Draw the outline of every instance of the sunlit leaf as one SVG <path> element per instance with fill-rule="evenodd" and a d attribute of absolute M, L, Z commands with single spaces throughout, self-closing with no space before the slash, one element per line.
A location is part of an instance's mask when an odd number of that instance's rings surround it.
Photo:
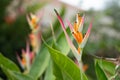
<path fill-rule="evenodd" d="M 10 72 L 14 74 L 11 75 L 17 79 L 15 80 L 34 80 L 34 79 L 27 75 L 25 75 L 21 73 L 15 72 Z"/>
<path fill-rule="evenodd" d="M 22 73 L 14 71 L 9 70 L 9 69 L 4 66 L 1 66 L 2 69 L 4 73 L 5 73 L 9 80 L 33 80 L 30 76 L 22 74 Z"/>
<path fill-rule="evenodd" d="M 50 57 L 49 53 L 47 49 L 47 47 L 46 49 L 44 45 L 43 45 L 41 50 L 37 56 L 36 57 L 32 65 L 30 70 L 29 75 L 34 78 L 34 80 L 38 79 L 38 77 L 40 77 L 47 67 Z"/>
<path fill-rule="evenodd" d="M 70 50 L 70 48 L 65 37 L 64 32 L 62 32 L 57 39 L 56 44 L 57 44 L 56 47 L 58 47 L 61 52 L 65 54 L 63 55 L 67 55 Z M 69 29 L 68 27 L 66 31 L 69 33 L 67 34 L 71 34 L 70 30 Z M 73 35 L 69 36 L 72 37 L 72 36 Z"/>
<path fill-rule="evenodd" d="M 53 66 L 53 70 L 54 74 L 56 77 L 56 79 L 54 80 L 71 80 L 71 77 L 64 72 L 64 70 L 62 70 L 58 67 L 56 63 L 54 62 Z"/>
<path fill-rule="evenodd" d="M 98 80 L 108 80 L 106 75 L 103 70 L 99 64 L 97 60 L 96 60 L 95 64 L 95 68 Z"/>
<path fill-rule="evenodd" d="M 102 63 L 101 60 L 98 61 L 102 64 L 100 64 L 105 71 L 110 75 L 113 76 L 115 73 L 115 64 L 112 63 L 108 61 L 102 60 Z"/>
<path fill-rule="evenodd" d="M 60 69 L 56 64 L 55 62 L 53 65 L 53 71 L 56 78 L 56 80 L 64 80 L 62 74 L 62 73 Z"/>
<path fill-rule="evenodd" d="M 75 63 L 66 56 L 62 54 L 64 53 L 62 53 L 50 47 L 45 43 L 49 50 L 51 57 L 53 60 L 53 61 L 59 68 L 67 77 L 69 77 L 70 80 L 81 80 L 82 77 L 83 80 L 87 80 L 84 74 L 84 77 L 83 74 L 79 69 Z M 81 74 L 83 75 L 80 75 Z"/>
<path fill-rule="evenodd" d="M 14 79 L 11 74 L 7 68 L 4 67 L 6 66 L 1 65 L 0 66 L 2 70 L 9 80 L 14 80 Z"/>
<path fill-rule="evenodd" d="M 65 36 L 63 32 L 59 35 L 59 37 L 57 38 L 56 43 L 55 42 L 53 46 L 55 48 L 60 51 L 62 52 L 65 53 L 64 55 L 67 55 L 70 49 L 65 38 Z M 54 80 L 54 77 L 53 77 L 54 76 L 52 71 L 52 69 L 51 69 L 52 65 L 50 63 L 47 69 L 47 71 L 45 76 L 45 80 L 50 80 L 51 79 L 51 80 Z M 69 29 L 67 29 L 68 33 L 70 33 L 70 30 Z M 55 68 L 54 68 L 54 71 L 55 71 Z M 55 66 L 54 66 L 55 67 Z M 58 70 L 57 70 L 58 71 Z M 57 73 L 58 73 L 58 72 Z M 60 73 L 60 72 L 59 73 Z"/>
<path fill-rule="evenodd" d="M 18 71 L 19 72 L 20 71 L 16 64 L 10 60 L 5 57 L 0 53 L 0 66 L 2 66 L 6 67 L 11 70 L 14 71 Z"/>
<path fill-rule="evenodd" d="M 55 76 L 53 74 L 53 70 L 52 61 L 50 59 L 49 64 L 46 71 L 45 75 L 45 79 L 43 80 L 55 80 Z"/>

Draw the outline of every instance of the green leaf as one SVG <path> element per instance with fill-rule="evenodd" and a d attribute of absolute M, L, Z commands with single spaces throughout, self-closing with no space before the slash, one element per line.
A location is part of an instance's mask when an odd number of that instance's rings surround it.
<path fill-rule="evenodd" d="M 99 59 L 99 63 L 102 63 L 100 64 L 105 71 L 110 75 L 113 76 L 115 73 L 115 67 L 116 65 L 108 61 L 104 60 L 100 61 Z"/>
<path fill-rule="evenodd" d="M 116 69 L 115 72 L 116 73 L 115 80 L 120 80 L 120 65 L 117 65 L 115 69 Z"/>
<path fill-rule="evenodd" d="M 43 45 L 41 50 L 37 56 L 36 57 L 32 65 L 30 70 L 29 75 L 34 78 L 34 80 L 38 79 L 38 77 L 40 77 L 47 67 L 48 64 L 50 59 L 50 56 L 48 51 L 47 48 L 46 49 L 44 45 Z"/>
<path fill-rule="evenodd" d="M 53 43 L 53 47 L 62 52 L 65 53 L 66 56 L 70 50 L 70 49 L 67 42 L 63 31 L 59 36 L 56 41 L 56 43 Z M 52 76 L 54 76 L 52 72 L 50 71 L 52 71 L 51 67 L 52 65 L 50 63 L 49 65 L 46 73 L 45 80 L 51 80 L 49 79 L 54 80 L 54 77 Z M 68 27 L 67 30 L 68 34 L 70 34 L 71 33 Z M 50 69 L 50 70 L 49 71 L 49 69 Z M 51 75 L 51 76 L 50 77 L 50 75 Z M 51 65 L 51 66 L 50 66 L 50 65 Z"/>
<path fill-rule="evenodd" d="M 64 71 L 59 68 L 55 62 L 52 63 L 54 63 L 53 66 L 53 70 L 54 74 L 56 77 L 56 79 L 54 80 L 71 80 L 71 76 L 70 78 Z"/>
<path fill-rule="evenodd" d="M 115 80 L 120 80 L 120 74 L 115 76 Z"/>
<path fill-rule="evenodd" d="M 11 74 L 8 70 L 7 68 L 6 68 L 2 65 L 0 65 L 0 66 L 2 70 L 5 74 L 9 80 L 14 80 L 14 79 Z"/>
<path fill-rule="evenodd" d="M 56 77 L 56 79 L 54 80 L 71 80 L 71 77 L 68 75 L 67 74 L 65 71 L 60 69 L 54 61 L 53 68 L 54 66 L 53 70 Z M 85 78 L 82 79 L 81 77 L 81 80 L 88 80 L 86 76 L 85 75 L 84 73 L 83 76 Z"/>
<path fill-rule="evenodd" d="M 33 80 L 30 76 L 22 74 L 22 73 L 14 71 L 9 70 L 9 69 L 4 66 L 1 66 L 2 69 L 4 73 L 5 73 L 9 80 Z"/>
<path fill-rule="evenodd" d="M 70 48 L 66 39 L 64 32 L 62 32 L 59 36 L 56 42 L 57 46 L 62 53 L 64 53 L 64 55 L 67 55 L 70 50 Z M 68 34 L 68 35 L 71 34 L 70 29 L 68 27 L 67 30 L 66 30 Z M 73 37 L 71 36 L 73 35 L 69 36 L 70 37 Z"/>
<path fill-rule="evenodd" d="M 95 62 L 95 68 L 98 80 L 108 80 L 106 75 L 105 74 L 103 70 L 99 64 L 97 60 Z"/>
<path fill-rule="evenodd" d="M 52 61 L 50 59 L 49 64 L 46 71 L 45 75 L 45 79 L 43 80 L 55 80 L 55 75 L 54 77 L 53 72 Z"/>
<path fill-rule="evenodd" d="M 15 80 L 35 80 L 30 77 L 30 76 L 22 74 L 22 73 L 15 72 L 11 72 L 13 77 L 15 77 Z"/>
<path fill-rule="evenodd" d="M 101 66 L 102 70 L 104 70 L 105 73 L 108 78 L 111 79 L 111 76 L 112 78 L 115 74 L 115 69 L 116 65 L 114 63 L 104 60 L 103 60 L 99 59 L 101 60 L 97 59 L 98 64 Z"/>
<path fill-rule="evenodd" d="M 62 55 L 64 54 L 50 47 L 45 43 L 48 48 L 49 51 L 52 58 L 54 62 L 59 68 L 62 72 L 63 70 L 63 73 L 67 75 L 67 78 L 68 76 L 70 80 L 81 80 L 82 77 L 82 80 L 87 80 L 84 74 L 84 77 L 83 74 L 73 61 L 69 59 L 69 58 L 64 55 Z M 58 71 L 57 73 L 59 73 Z M 61 80 L 60 78 L 59 80 Z M 81 74 L 83 75 L 80 75 Z"/>
<path fill-rule="evenodd" d="M 17 71 L 20 72 L 20 71 L 16 64 L 10 60 L 5 57 L 0 53 L 0 66 L 8 67 L 6 68 L 9 69 L 13 71 Z"/>
<path fill-rule="evenodd" d="M 53 66 L 53 70 L 54 74 L 56 77 L 56 79 L 54 80 L 64 80 L 63 77 L 62 72 L 58 66 L 57 67 L 56 63 L 52 62 L 54 63 Z"/>

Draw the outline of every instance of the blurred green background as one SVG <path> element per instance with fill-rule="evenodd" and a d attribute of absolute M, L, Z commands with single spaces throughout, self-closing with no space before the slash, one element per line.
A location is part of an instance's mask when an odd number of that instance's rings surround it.
<path fill-rule="evenodd" d="M 73 23 L 75 20 L 75 14 L 79 12 L 80 13 L 84 13 L 86 16 L 86 20 L 84 26 L 86 26 L 88 26 L 92 18 L 94 18 L 93 22 L 93 26 L 91 34 L 87 44 L 84 50 L 84 53 L 83 62 L 89 66 L 88 70 L 86 72 L 91 79 L 92 80 L 96 80 L 96 76 L 95 74 L 94 67 L 93 58 L 88 55 L 90 54 L 105 57 L 112 57 L 116 58 L 116 57 L 120 56 L 120 1 L 118 0 L 107 0 L 105 3 L 104 9 L 98 10 L 94 10 L 94 8 L 91 8 L 87 10 L 84 10 L 84 8 L 78 7 L 64 3 L 60 1 L 50 0 L 30 0 L 32 1 L 26 0 L 1 0 L 0 3 L 1 8 L 0 9 L 0 51 L 3 55 L 7 57 L 13 61 L 18 65 L 19 65 L 17 60 L 16 57 L 16 53 L 22 54 L 21 53 L 21 49 L 24 49 L 26 45 L 26 41 L 28 38 L 28 36 L 31 31 L 28 24 L 26 19 L 26 15 L 32 12 L 33 13 L 39 13 L 39 11 L 43 12 L 44 14 L 41 20 L 41 23 L 42 33 L 46 40 L 51 38 L 52 37 L 51 30 L 49 24 L 49 23 L 52 19 L 52 22 L 56 36 L 62 31 L 59 23 L 54 13 L 54 8 L 58 9 L 61 15 L 64 19 L 68 19 Z M 0 72 L 0 77 L 5 77 L 1 71 Z M 85 31 L 87 28 L 85 27 Z M 80 2 L 83 0 L 79 1 Z"/>

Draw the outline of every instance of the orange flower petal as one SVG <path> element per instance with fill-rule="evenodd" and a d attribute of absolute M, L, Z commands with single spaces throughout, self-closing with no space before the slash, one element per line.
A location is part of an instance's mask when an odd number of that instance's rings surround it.
<path fill-rule="evenodd" d="M 78 32 L 73 32 L 73 35 L 75 39 L 78 43 L 81 43 L 83 39 L 83 37 L 82 33 L 77 31 Z"/>
<path fill-rule="evenodd" d="M 38 28 L 37 21 L 37 17 L 36 19 L 35 17 L 31 19 L 31 22 L 33 26 L 33 29 L 37 29 Z"/>
<path fill-rule="evenodd" d="M 80 55 L 81 50 L 82 49 L 78 48 L 78 52 Z"/>
<path fill-rule="evenodd" d="M 86 64 L 83 65 L 83 69 L 85 72 L 88 68 L 88 65 Z"/>
<path fill-rule="evenodd" d="M 76 23 L 75 21 L 74 26 L 74 31 L 78 31 L 77 21 Z"/>
<path fill-rule="evenodd" d="M 27 65 L 26 64 L 26 61 L 23 57 L 21 61 L 23 66 Z"/>

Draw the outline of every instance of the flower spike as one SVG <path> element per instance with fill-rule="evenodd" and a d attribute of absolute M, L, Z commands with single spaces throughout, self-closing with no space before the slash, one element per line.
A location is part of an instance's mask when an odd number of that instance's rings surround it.
<path fill-rule="evenodd" d="M 66 29 L 64 23 L 62 19 L 56 10 L 54 8 L 54 10 L 61 25 L 65 35 L 68 43 L 70 47 L 73 52 L 74 55 L 79 62 L 81 59 L 83 49 L 87 41 L 92 27 L 92 23 L 90 23 L 89 27 L 85 36 L 83 37 L 82 31 L 85 17 L 84 14 L 81 18 L 80 16 L 81 15 L 77 14 L 76 19 L 76 21 L 72 27 L 72 25 L 67 19 L 67 22 L 69 27 L 71 31 L 73 36 L 78 44 L 78 48 L 76 48 L 70 39 L 66 31 Z"/>
<path fill-rule="evenodd" d="M 76 17 L 77 18 L 76 21 L 72 27 L 72 25 L 67 19 L 67 22 L 69 27 L 71 31 L 73 36 L 78 44 L 78 48 L 76 48 L 70 39 L 70 38 L 67 33 L 66 30 L 64 23 L 62 19 L 56 10 L 54 8 L 54 10 L 61 25 L 64 33 L 66 37 L 68 43 L 77 61 L 80 68 L 80 70 L 87 69 L 87 65 L 85 68 L 83 65 L 81 59 L 82 61 L 82 52 L 85 45 L 87 41 L 90 34 L 91 29 L 92 27 L 92 23 L 90 23 L 90 24 L 87 31 L 86 35 L 83 37 L 82 31 L 84 22 L 84 14 L 81 18 L 78 13 Z"/>
<path fill-rule="evenodd" d="M 19 57 L 17 53 L 17 58 L 22 68 L 26 70 L 24 71 L 29 71 L 30 67 L 34 57 L 34 53 L 32 52 L 30 52 L 29 44 L 28 40 L 26 46 L 26 52 L 23 48 L 22 51 L 22 58 Z"/>
<path fill-rule="evenodd" d="M 39 15 L 35 15 L 31 13 L 29 16 L 27 14 L 27 19 L 30 26 L 32 32 L 31 32 L 29 36 L 31 44 L 33 48 L 33 51 L 37 54 L 39 50 L 41 43 L 41 31 L 40 24 L 40 20 L 43 14 L 41 12 Z"/>
<path fill-rule="evenodd" d="M 84 14 L 81 18 L 79 15 L 78 13 L 76 16 L 76 22 L 74 22 L 73 28 L 69 21 L 67 21 L 68 24 L 72 32 L 74 37 L 77 42 L 77 43 L 81 44 L 82 40 L 83 40 L 83 36 L 82 32 L 84 21 Z"/>

